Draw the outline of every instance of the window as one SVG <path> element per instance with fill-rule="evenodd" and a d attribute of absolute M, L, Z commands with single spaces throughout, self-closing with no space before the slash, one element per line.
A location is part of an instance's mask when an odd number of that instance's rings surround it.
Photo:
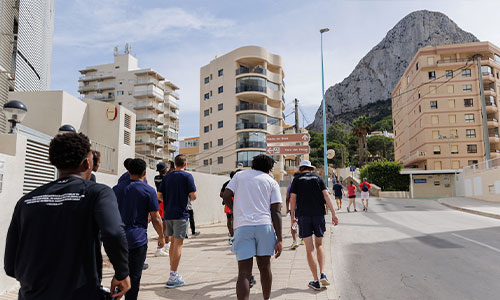
<path fill-rule="evenodd" d="M 419 114 L 421 111 L 421 105 L 419 105 Z"/>
<path fill-rule="evenodd" d="M 212 165 L 212 159 L 210 157 L 209 162 L 209 164 Z"/>
<path fill-rule="evenodd" d="M 451 145 L 451 149 L 450 150 L 451 154 L 456 154 L 460 153 L 458 151 L 458 145 Z"/>
<path fill-rule="evenodd" d="M 472 84 L 465 84 L 467 85 L 463 85 L 462 90 L 463 88 L 463 92 L 472 92 Z"/>
<path fill-rule="evenodd" d="M 218 124 L 218 128 L 222 128 L 223 126 L 223 121 L 219 121 Z"/>
<path fill-rule="evenodd" d="M 204 149 L 205 150 L 209 149 L 209 143 L 204 143 L 204 147 L 203 145 Z"/>
<path fill-rule="evenodd" d="M 219 95 L 221 93 L 223 93 L 223 86 L 219 86 L 221 87 L 218 87 L 218 91 Z"/>
<path fill-rule="evenodd" d="M 219 78 L 221 76 L 223 76 L 223 69 L 219 69 L 221 70 L 218 70 L 218 74 Z"/>
<path fill-rule="evenodd" d="M 207 84 L 209 83 L 209 77 L 205 77 L 204 79 L 204 83 Z"/>
<path fill-rule="evenodd" d="M 437 101 L 430 101 L 430 108 L 433 109 L 437 109 L 438 107 Z"/>
<path fill-rule="evenodd" d="M 213 78 L 212 74 L 210 74 L 210 80 L 214 79 Z"/>
<path fill-rule="evenodd" d="M 475 144 L 469 144 L 471 145 L 467 145 L 467 153 L 477 153 L 477 145 Z"/>
<path fill-rule="evenodd" d="M 209 126 L 204 126 L 204 131 L 205 133 L 209 132 Z"/>
<path fill-rule="evenodd" d="M 454 85 L 447 85 L 447 92 L 450 93 L 454 93 Z"/>
<path fill-rule="evenodd" d="M 416 69 L 418 72 L 419 68 L 419 64 L 417 61 L 416 65 Z"/>
<path fill-rule="evenodd" d="M 475 119 L 474 121 L 474 114 L 465 114 L 465 122 L 472 123 L 474 123 Z"/>
<path fill-rule="evenodd" d="M 433 115 L 432 117 L 431 115 L 431 123 L 435 125 L 438 124 L 439 124 L 439 117 L 437 115 Z"/>
<path fill-rule="evenodd" d="M 453 137 L 458 137 L 457 130 L 458 129 L 450 129 L 450 136 Z"/>
<path fill-rule="evenodd" d="M 471 69 L 463 69 L 462 72 L 462 76 L 465 77 L 471 77 Z"/>
<path fill-rule="evenodd" d="M 210 107 L 210 113 L 213 113 L 212 107 Z"/>
<path fill-rule="evenodd" d="M 439 135 L 439 130 L 434 130 L 433 129 L 432 134 L 433 139 L 438 139 L 440 134 Z"/>
<path fill-rule="evenodd" d="M 212 148 L 212 141 L 209 142 L 209 147 Z"/>
<path fill-rule="evenodd" d="M 455 100 L 453 99 L 449 99 L 448 102 L 448 108 L 455 108 Z"/>
<path fill-rule="evenodd" d="M 427 65 L 434 65 L 434 57 L 427 57 Z"/>
<path fill-rule="evenodd" d="M 471 165 L 478 164 L 478 160 L 468 160 L 468 165 L 470 166 Z"/>
<path fill-rule="evenodd" d="M 223 164 L 223 157 L 221 156 L 217 158 L 218 164 Z"/>
<path fill-rule="evenodd" d="M 421 98 L 421 94 L 419 90 L 418 92 L 418 98 L 420 99 Z"/>
<path fill-rule="evenodd" d="M 441 151 L 440 146 L 433 146 L 433 154 L 437 155 L 441 154 Z"/>
<path fill-rule="evenodd" d="M 452 78 L 453 76 L 453 70 L 447 70 L 445 71 L 446 77 L 447 78 Z"/>
<path fill-rule="evenodd" d="M 455 124 L 456 122 L 456 115 L 449 115 L 449 124 Z"/>
<path fill-rule="evenodd" d="M 269 88 L 274 91 L 279 91 L 279 85 L 273 82 L 269 81 L 267 83 L 268 88 Z"/>
<path fill-rule="evenodd" d="M 473 107 L 473 99 L 464 99 L 464 106 L 467 107 Z"/>
<path fill-rule="evenodd" d="M 466 129 L 466 137 L 469 138 L 476 138 L 476 133 L 475 129 Z"/>
<path fill-rule="evenodd" d="M 430 71 L 429 73 L 428 71 L 428 76 L 430 80 L 432 80 L 436 78 L 435 73 L 435 71 Z"/>
<path fill-rule="evenodd" d="M 117 91 L 117 96 L 119 96 L 124 95 L 124 91 Z"/>
<path fill-rule="evenodd" d="M 223 138 L 219 138 L 221 139 L 218 139 L 218 146 L 222 146 L 223 144 Z"/>
<path fill-rule="evenodd" d="M 218 111 L 224 110 L 223 109 L 223 103 L 219 104 L 218 105 Z"/>
<path fill-rule="evenodd" d="M 210 130 L 212 130 L 212 124 L 208 125 L 210 126 Z"/>
<path fill-rule="evenodd" d="M 209 164 L 208 158 L 207 160 L 204 160 L 203 162 L 204 166 L 208 166 Z"/>
<path fill-rule="evenodd" d="M 441 170 L 442 168 L 441 161 L 435 161 L 434 164 L 434 169 L 437 170 Z M 439 181 L 437 181 L 438 184 L 436 184 L 436 182 L 433 184 L 438 185 L 439 185 Z"/>
<path fill-rule="evenodd" d="M 207 100 L 208 100 L 210 96 L 209 93 L 205 93 L 204 95 L 204 99 Z"/>
<path fill-rule="evenodd" d="M 212 90 L 210 90 L 209 94 L 210 92 L 210 96 L 212 96 Z"/>
<path fill-rule="evenodd" d="M 209 109 L 205 109 L 207 110 L 204 110 L 204 116 L 208 116 L 210 112 Z"/>

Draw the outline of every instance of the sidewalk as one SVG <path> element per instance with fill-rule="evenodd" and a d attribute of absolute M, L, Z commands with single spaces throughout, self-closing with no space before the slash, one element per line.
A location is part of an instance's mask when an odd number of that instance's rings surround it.
<path fill-rule="evenodd" d="M 436 200 L 441 204 L 450 208 L 466 212 L 484 216 L 489 217 L 500 219 L 500 202 L 493 202 L 485 201 L 477 199 L 461 197 L 456 197 L 452 198 L 443 198 Z"/>

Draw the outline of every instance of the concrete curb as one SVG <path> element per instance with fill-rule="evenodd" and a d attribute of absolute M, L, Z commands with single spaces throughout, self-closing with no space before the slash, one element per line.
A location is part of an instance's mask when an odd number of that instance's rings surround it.
<path fill-rule="evenodd" d="M 444 202 L 440 199 L 436 200 L 442 205 L 449 208 L 464 212 L 478 215 L 492 218 L 499 219 L 500 219 L 500 215 L 491 213 L 484 212 L 476 210 L 470 209 L 465 208 L 452 205 L 449 204 Z"/>

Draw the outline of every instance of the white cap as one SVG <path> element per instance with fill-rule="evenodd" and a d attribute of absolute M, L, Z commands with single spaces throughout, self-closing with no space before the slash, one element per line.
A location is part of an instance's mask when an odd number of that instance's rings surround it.
<path fill-rule="evenodd" d="M 316 169 L 316 167 L 312 165 L 310 161 L 308 160 L 304 160 L 300 163 L 299 168 L 302 167 L 307 167 L 311 168 Z"/>

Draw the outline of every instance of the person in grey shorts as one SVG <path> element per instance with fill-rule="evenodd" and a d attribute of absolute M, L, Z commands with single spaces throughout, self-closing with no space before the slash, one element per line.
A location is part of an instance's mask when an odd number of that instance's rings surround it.
<path fill-rule="evenodd" d="M 236 173 L 227 186 L 223 195 L 224 202 L 233 212 L 234 239 L 232 249 L 238 261 L 238 278 L 236 286 L 237 300 L 248 300 L 250 291 L 250 281 L 253 265 L 253 258 L 255 255 L 260 273 L 263 296 L 265 300 L 270 299 L 272 280 L 271 264 L 270 259 L 273 253 L 276 259 L 280 256 L 282 249 L 282 227 L 280 207 L 282 202 L 279 185 L 269 174 L 274 164 L 274 160 L 268 156 L 263 154 L 254 157 L 252 163 L 252 169 Z"/>
<path fill-rule="evenodd" d="M 196 200 L 196 188 L 193 176 L 189 173 L 185 171 L 187 164 L 185 155 L 181 154 L 175 157 L 175 171 L 165 174 L 158 190 L 158 197 L 164 204 L 166 227 L 167 236 L 171 237 L 171 246 L 169 250 L 170 264 L 170 276 L 166 286 L 168 288 L 173 288 L 184 285 L 182 277 L 177 271 L 181 257 L 183 242 L 188 235 L 189 217 L 189 213 L 187 208 L 188 198 L 192 201 Z"/>

